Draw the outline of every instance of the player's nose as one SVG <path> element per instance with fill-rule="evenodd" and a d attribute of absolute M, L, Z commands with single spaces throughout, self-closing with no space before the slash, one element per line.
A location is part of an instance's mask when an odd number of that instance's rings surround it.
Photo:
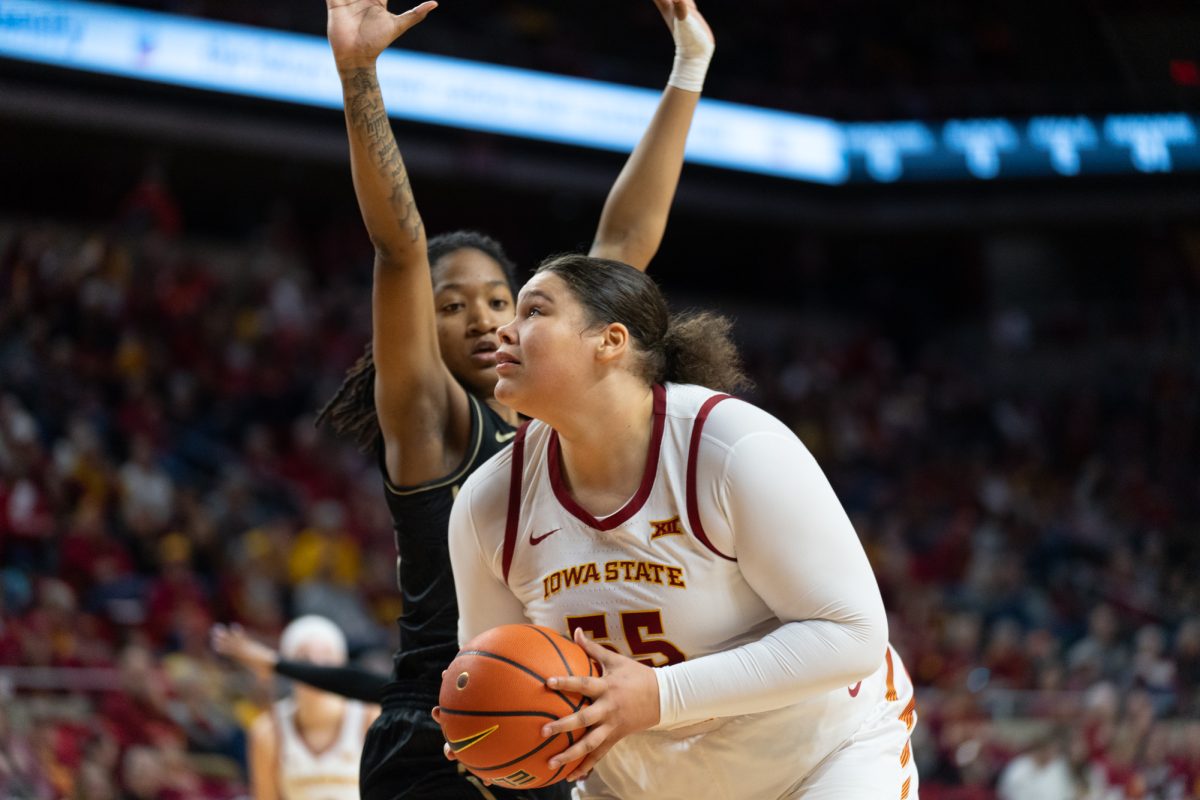
<path fill-rule="evenodd" d="M 518 343 L 515 329 L 517 321 L 515 318 L 497 328 L 497 335 L 502 343 L 511 345 Z"/>
<path fill-rule="evenodd" d="M 488 303 L 471 304 L 468 319 L 468 334 L 477 336 L 495 331 L 501 321 L 496 313 Z"/>

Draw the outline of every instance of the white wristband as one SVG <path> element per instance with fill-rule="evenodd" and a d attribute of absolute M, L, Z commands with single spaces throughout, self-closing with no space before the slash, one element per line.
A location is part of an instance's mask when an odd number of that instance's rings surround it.
<path fill-rule="evenodd" d="M 695 14 L 689 14 L 684 20 L 673 19 L 673 35 L 676 45 L 676 52 L 672 71 L 667 84 L 688 91 L 701 92 L 708 67 L 715 49 L 715 44 L 702 23 Z"/>

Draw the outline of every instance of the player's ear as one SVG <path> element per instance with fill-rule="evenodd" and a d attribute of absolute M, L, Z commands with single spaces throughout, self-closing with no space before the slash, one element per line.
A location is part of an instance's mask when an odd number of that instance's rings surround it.
<path fill-rule="evenodd" d="M 630 343 L 630 335 L 626 326 L 618 322 L 608 323 L 601 331 L 597 351 L 597 360 L 603 363 L 610 363 L 621 357 L 628 350 Z"/>

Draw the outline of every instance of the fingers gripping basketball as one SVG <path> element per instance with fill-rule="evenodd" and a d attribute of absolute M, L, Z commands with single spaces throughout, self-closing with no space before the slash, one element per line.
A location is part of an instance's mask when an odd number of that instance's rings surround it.
<path fill-rule="evenodd" d="M 571 731 L 543 737 L 541 731 L 545 724 L 581 710 L 591 701 L 580 693 L 552 690 L 544 684 L 548 676 L 596 676 L 599 670 L 580 646 L 549 628 L 532 625 L 504 625 L 485 632 L 466 644 L 445 672 L 439 698 L 439 721 L 448 744 L 458 761 L 476 775 L 509 788 L 537 788 L 567 778 L 579 761 L 550 768 L 549 759 L 573 745 L 584 731 Z"/>

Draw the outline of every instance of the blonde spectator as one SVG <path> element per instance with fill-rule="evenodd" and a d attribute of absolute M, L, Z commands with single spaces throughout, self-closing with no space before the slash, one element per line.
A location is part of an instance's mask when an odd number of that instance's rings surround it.
<path fill-rule="evenodd" d="M 253 800 L 357 800 L 359 759 L 366 730 L 378 715 L 379 708 L 296 683 L 292 695 L 277 702 L 251 725 L 249 747 L 251 787 Z M 347 659 L 346 642 L 341 630 L 328 619 L 310 614 L 295 620 L 283 632 L 279 649 L 284 658 L 306 660 L 318 665 L 341 666 Z"/>

